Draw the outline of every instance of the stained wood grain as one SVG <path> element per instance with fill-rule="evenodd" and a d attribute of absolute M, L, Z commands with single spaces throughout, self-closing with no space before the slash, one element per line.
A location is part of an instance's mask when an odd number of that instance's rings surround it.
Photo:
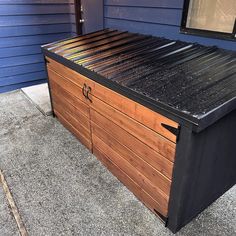
<path fill-rule="evenodd" d="M 48 68 L 48 74 L 50 81 L 54 81 L 52 82 L 56 83 L 65 90 L 70 93 L 74 96 L 79 99 L 85 103 L 88 103 L 88 101 L 84 96 L 82 92 L 82 88 L 78 86 L 69 80 L 64 77 L 60 75 L 56 72 L 55 71 Z"/>
<path fill-rule="evenodd" d="M 147 108 L 142 105 L 135 102 L 97 83 L 76 72 L 53 60 L 54 59 L 47 58 L 49 62 L 49 68 L 55 70 L 59 74 L 71 81 L 75 84 L 82 88 L 84 83 L 91 87 L 91 94 L 96 97 L 103 101 L 112 106 L 119 111 L 125 114 L 135 120 L 139 122 L 175 143 L 176 143 L 176 136 L 166 129 L 160 124 L 166 124 L 175 128 L 178 128 L 178 124 L 175 122 Z"/>
<path fill-rule="evenodd" d="M 164 207 L 166 208 L 168 204 L 168 200 L 169 200 L 168 196 L 157 187 L 152 184 L 152 182 L 148 179 L 141 173 L 135 168 L 131 165 L 123 158 L 110 147 L 100 139 L 93 134 L 92 139 L 93 137 L 93 146 L 96 147 L 108 156 L 110 160 L 114 163 L 132 179 L 145 191 Z"/>
<path fill-rule="evenodd" d="M 91 107 L 110 120 L 122 128 L 127 131 L 141 141 L 165 157 L 169 158 L 172 161 L 174 161 L 174 156 L 176 145 L 156 132 L 133 119 L 104 102 L 97 98 L 93 96 L 92 99 Z"/>
<path fill-rule="evenodd" d="M 163 216 L 167 216 L 167 208 L 165 208 L 163 204 L 161 204 L 155 200 L 146 192 L 132 179 L 123 171 L 115 164 L 110 160 L 108 156 L 101 151 L 96 147 L 94 147 L 93 151 L 95 155 L 119 180 L 125 184 L 128 189 L 134 193 L 136 197 L 142 201 L 147 207 L 155 213 L 154 209 L 158 212 L 160 212 Z"/>
<path fill-rule="evenodd" d="M 53 97 L 56 96 L 59 98 L 64 105 L 67 104 L 72 111 L 70 112 L 76 116 L 84 116 L 88 118 L 89 120 L 89 106 L 79 99 L 74 96 L 70 93 L 63 89 L 63 88 L 53 81 L 50 81 L 51 92 L 52 92 Z"/>
<path fill-rule="evenodd" d="M 67 112 L 64 108 L 60 103 L 57 103 L 54 99 L 53 103 L 54 109 L 58 113 L 69 123 L 84 137 L 89 140 L 90 138 L 91 140 L 90 130 L 86 129 L 82 124 L 81 126 L 81 122 Z"/>
<path fill-rule="evenodd" d="M 91 110 L 91 120 L 96 124 L 100 124 L 98 125 L 109 133 L 117 140 L 124 145 L 130 149 L 139 156 L 141 157 L 145 160 L 150 160 L 150 159 L 154 160 L 158 157 L 158 153 L 148 146 L 133 136 L 128 132 L 117 125 L 97 112 L 92 109 Z M 174 152 L 167 152 L 162 155 L 168 159 L 172 159 L 175 154 Z"/>
<path fill-rule="evenodd" d="M 71 105 L 70 104 L 63 101 L 56 95 L 53 95 L 53 105 L 57 111 L 58 111 L 66 117 L 68 117 L 68 121 L 70 118 L 70 123 L 75 126 L 79 131 L 81 126 L 81 131 L 83 131 L 87 133 L 90 133 L 90 122 L 88 118 L 82 115 L 80 111 L 76 109 Z"/>
<path fill-rule="evenodd" d="M 105 130 L 99 127 L 99 124 L 96 124 L 92 122 L 91 126 L 92 130 L 93 135 L 94 134 L 114 150 L 133 165 L 136 168 L 152 181 L 154 185 L 158 186 L 161 184 L 165 185 L 168 190 L 169 190 L 172 177 L 173 163 L 162 157 L 157 155 L 155 159 L 148 156 L 144 157 L 140 157 L 134 152 L 130 149 L 115 139 L 112 134 L 110 134 Z"/>
<path fill-rule="evenodd" d="M 67 119 L 63 117 L 64 116 L 59 113 L 61 112 L 58 112 L 55 108 L 54 110 L 55 114 L 60 122 L 62 123 L 65 128 L 66 128 L 78 138 L 81 143 L 85 146 L 86 146 L 91 152 L 92 148 L 91 138 L 87 139 L 89 138 L 84 137 L 81 133 L 81 131 L 78 131 Z"/>
<path fill-rule="evenodd" d="M 94 87 L 94 82 L 86 77 L 80 74 L 75 71 L 70 69 L 50 58 L 46 57 L 49 62 L 47 65 L 49 69 L 54 70 L 56 73 L 70 81 L 74 84 L 80 87 L 81 88 L 83 87 L 84 83 L 86 83 L 90 86 Z"/>

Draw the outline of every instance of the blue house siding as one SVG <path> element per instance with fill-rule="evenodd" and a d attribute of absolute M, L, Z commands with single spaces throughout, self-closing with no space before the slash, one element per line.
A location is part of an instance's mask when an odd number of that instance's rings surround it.
<path fill-rule="evenodd" d="M 4 92 L 27 86 L 44 82 L 46 77 L 43 58 L 40 47 L 41 45 L 68 37 L 72 36 L 72 26 L 71 22 L 74 20 L 73 11 L 73 0 L 17 0 L 13 1 L 9 0 L 2 0 L 0 3 L 0 92 Z"/>
<path fill-rule="evenodd" d="M 208 38 L 195 36 L 180 34 L 180 27 L 182 14 L 183 0 L 115 0 L 105 0 L 104 5 L 104 19 L 105 27 L 112 28 L 116 28 L 124 30 L 128 30 L 132 32 L 136 32 L 153 35 L 166 37 L 166 38 L 183 40 L 190 42 L 197 42 L 206 45 L 215 45 L 219 47 L 232 50 L 236 50 L 236 43 L 232 41 L 221 40 L 217 39 Z"/>

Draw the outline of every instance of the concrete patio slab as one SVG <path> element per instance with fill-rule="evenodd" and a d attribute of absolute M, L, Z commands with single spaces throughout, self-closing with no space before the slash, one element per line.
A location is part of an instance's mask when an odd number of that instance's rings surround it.
<path fill-rule="evenodd" d="M 107 170 L 83 145 L 54 118 L 50 116 L 45 116 L 35 108 L 33 104 L 29 102 L 21 92 L 0 95 L 0 167 L 3 171 L 29 235 L 35 236 L 46 235 L 84 235 L 129 235 L 168 236 L 173 235 L 151 212 L 136 199 L 134 195 Z M 179 232 L 178 236 L 216 236 L 220 235 L 229 236 L 236 235 L 236 187 L 234 187 Z"/>
<path fill-rule="evenodd" d="M 33 104 L 45 115 L 51 115 L 52 113 L 48 88 L 48 84 L 47 83 L 43 83 L 43 84 L 36 85 L 28 87 L 23 88 L 21 89 L 22 91 Z"/>

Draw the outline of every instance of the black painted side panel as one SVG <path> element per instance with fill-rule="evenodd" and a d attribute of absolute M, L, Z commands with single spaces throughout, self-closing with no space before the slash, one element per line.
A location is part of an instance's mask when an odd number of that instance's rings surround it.
<path fill-rule="evenodd" d="M 169 220 L 167 226 L 169 228 L 174 232 L 178 231 L 178 230 L 190 221 L 202 211 L 236 183 L 236 157 L 235 146 L 236 124 L 236 111 L 234 111 L 203 131 L 197 134 L 184 127 L 181 130 L 180 140 L 177 146 L 177 152 L 176 161 L 174 169 L 173 179 L 169 209 Z"/>

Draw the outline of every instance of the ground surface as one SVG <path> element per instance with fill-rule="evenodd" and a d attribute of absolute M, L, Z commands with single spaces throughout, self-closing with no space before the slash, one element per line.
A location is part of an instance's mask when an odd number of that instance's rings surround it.
<path fill-rule="evenodd" d="M 51 105 L 49 101 L 50 98 L 49 97 L 48 84 L 46 83 L 42 83 L 44 84 L 40 84 L 23 88 L 21 89 L 22 91 L 29 99 L 42 113 L 46 115 L 50 115 L 52 114 L 51 109 Z"/>
<path fill-rule="evenodd" d="M 0 169 L 2 169 L 29 235 L 36 236 L 47 235 L 51 236 L 62 235 L 134 235 L 163 236 L 172 235 L 152 213 L 146 208 L 114 177 L 109 173 L 91 153 L 82 145 L 55 119 L 51 117 L 46 117 L 40 112 L 19 92 L 0 95 Z M 177 234 L 182 236 L 187 235 L 191 236 L 236 235 L 236 189 L 235 186 Z M 0 235 L 18 235 L 15 223 L 8 207 L 0 184 Z"/>

